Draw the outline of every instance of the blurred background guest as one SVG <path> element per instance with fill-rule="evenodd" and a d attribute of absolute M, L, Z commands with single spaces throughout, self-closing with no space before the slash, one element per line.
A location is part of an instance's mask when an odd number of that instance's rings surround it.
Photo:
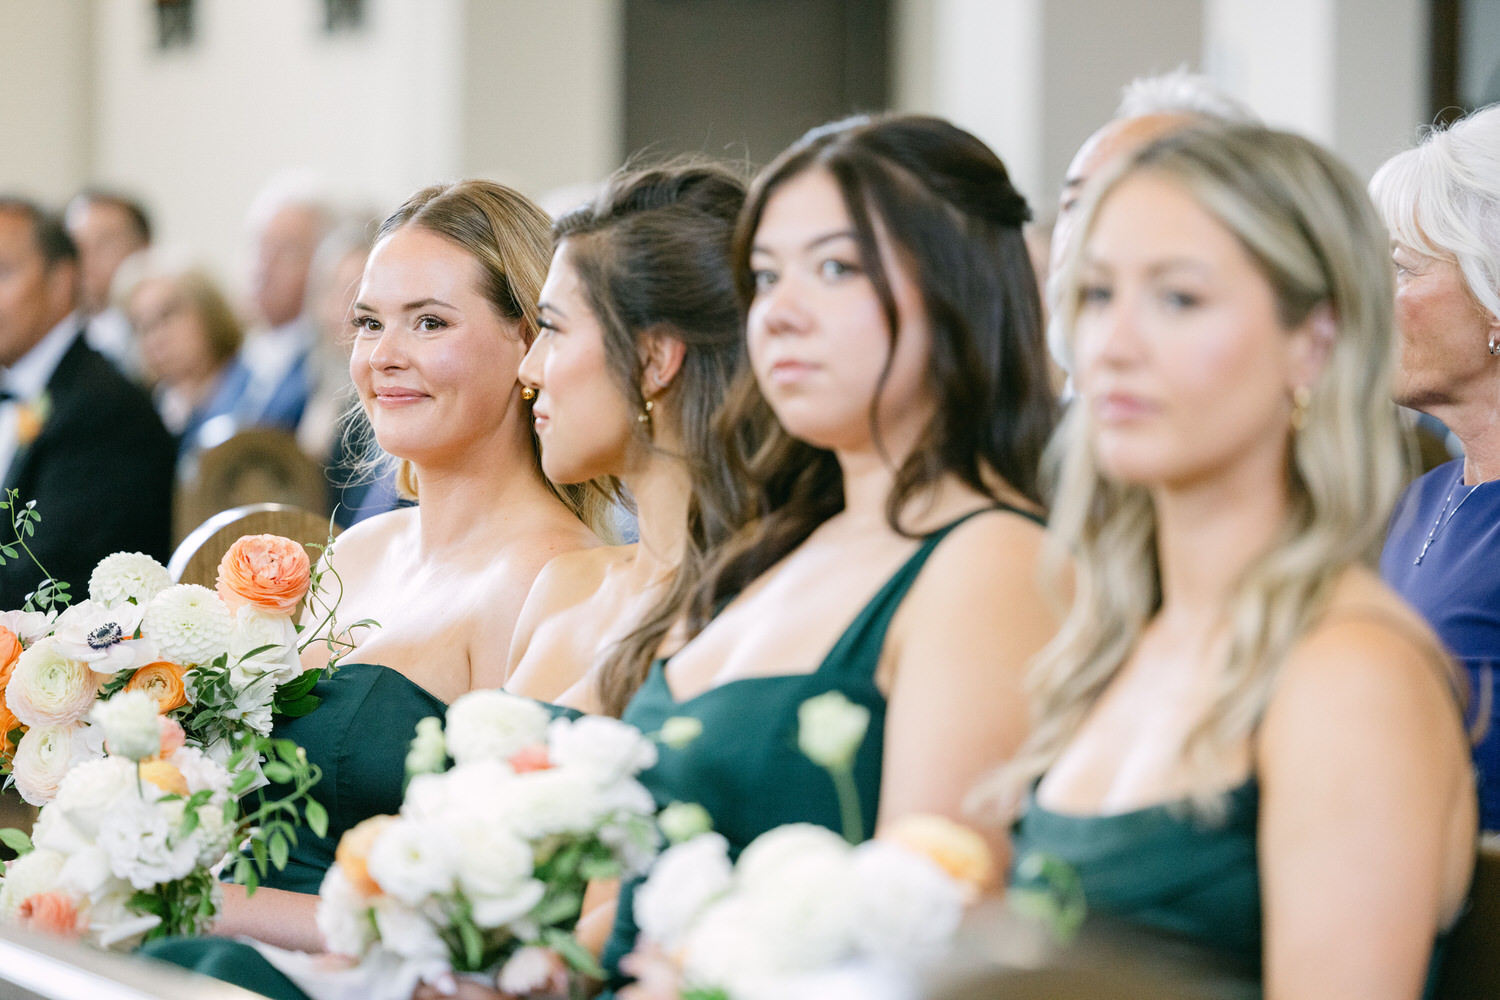
<path fill-rule="evenodd" d="M 177 438 L 179 461 L 191 459 L 202 447 L 199 432 L 208 419 L 228 412 L 231 402 L 226 391 L 244 335 L 241 325 L 213 279 L 196 267 L 174 267 L 156 258 L 146 257 L 125 298 L 125 313 L 137 333 L 143 373 L 153 387 L 153 400 L 165 427 Z"/>
<path fill-rule="evenodd" d="M 43 521 L 27 544 L 50 575 L 69 584 L 76 600 L 86 595 L 88 576 L 100 558 L 120 550 L 139 550 L 165 561 L 169 553 L 174 446 L 145 395 L 83 341 L 77 315 L 79 272 L 77 251 L 60 220 L 26 200 L 0 197 L 0 406 L 0 468 L 4 468 L 4 488 L 17 491 L 20 502 L 35 501 Z M 0 609 L 19 609 L 44 574 L 31 560 L 19 558 L 0 565 Z M 0 538 L 11 530 L 0 520 Z"/>
<path fill-rule="evenodd" d="M 111 290 L 118 268 L 128 257 L 149 247 L 152 239 L 151 221 L 140 203 L 121 194 L 100 189 L 86 189 L 70 200 L 64 215 L 65 225 L 77 248 L 79 257 L 79 307 L 83 318 L 87 343 L 113 363 L 126 375 L 138 379 L 142 376 L 140 356 L 130 324 L 124 312 L 111 301 Z"/>
<path fill-rule="evenodd" d="M 1429 133 L 1419 146 L 1392 157 L 1375 176 L 1370 187 L 1391 232 L 1396 275 L 1396 314 L 1400 329 L 1400 362 L 1395 391 L 1396 401 L 1441 421 L 1461 442 L 1464 456 L 1437 467 L 1412 484 L 1395 509 L 1380 566 L 1385 579 L 1424 615 L 1467 670 L 1474 694 L 1477 764 L 1484 829 L 1500 829 L 1500 736 L 1497 732 L 1494 669 L 1500 658 L 1500 492 L 1494 483 L 1500 476 L 1500 108 L 1497 104 L 1447 128 Z"/>
<path fill-rule="evenodd" d="M 312 353 L 319 337 L 313 321 L 305 312 L 308 277 L 315 251 L 333 223 L 333 214 L 312 182 L 299 176 L 279 179 L 262 191 L 249 212 L 254 255 L 250 274 L 249 303 L 253 319 L 240 352 L 240 365 L 228 389 L 232 402 L 226 423 L 206 427 L 204 431 L 226 439 L 233 431 L 251 427 L 272 427 L 294 432 L 301 422 L 313 386 Z"/>

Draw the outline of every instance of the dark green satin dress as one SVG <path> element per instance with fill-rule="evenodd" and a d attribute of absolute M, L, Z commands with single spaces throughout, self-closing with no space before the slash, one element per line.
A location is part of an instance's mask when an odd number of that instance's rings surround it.
<path fill-rule="evenodd" d="M 1086 816 L 1054 813 L 1030 799 L 1013 829 L 1012 887 L 1045 891 L 1046 885 L 1016 877 L 1031 855 L 1039 854 L 1068 864 L 1079 879 L 1089 914 L 1103 914 L 1197 946 L 1218 960 L 1215 964 L 1224 974 L 1216 997 L 1257 997 L 1261 995 L 1263 938 L 1258 858 L 1259 789 L 1253 778 L 1226 793 L 1226 810 L 1221 822 L 1209 822 L 1193 814 L 1183 801 L 1109 815 Z M 1446 934 L 1436 942 L 1423 997 L 1434 996 Z"/>
<path fill-rule="evenodd" d="M 834 690 L 871 712 L 867 734 L 853 761 L 865 836 L 872 834 L 879 806 L 886 700 L 874 681 L 890 622 L 927 561 L 941 541 L 967 517 L 925 536 L 917 550 L 874 595 L 813 672 L 752 677 L 728 682 L 681 701 L 673 697 L 664 673 L 665 661 L 657 661 L 622 717 L 648 734 L 659 730 L 669 718 L 686 716 L 702 722 L 702 735 L 679 750 L 662 746 L 658 764 L 640 776 L 661 807 L 677 801 L 700 803 L 712 817 L 714 829 L 727 839 L 734 857 L 760 834 L 787 823 L 815 823 L 843 833 L 837 796 L 829 774 L 799 752 L 797 739 L 798 709 L 805 700 Z M 622 886 L 614 929 L 604 955 L 605 967 L 615 973 L 614 988 L 625 982 L 616 973 L 619 960 L 634 949 L 637 933 L 632 906 L 635 883 Z"/>

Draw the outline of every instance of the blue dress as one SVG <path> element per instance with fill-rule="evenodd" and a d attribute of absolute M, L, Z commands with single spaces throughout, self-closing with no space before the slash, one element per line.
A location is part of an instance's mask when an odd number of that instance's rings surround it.
<path fill-rule="evenodd" d="M 1462 459 L 1442 465 L 1415 481 L 1403 495 L 1394 512 L 1381 561 L 1381 573 L 1386 582 L 1421 613 L 1468 674 L 1471 714 L 1482 711 L 1483 717 L 1470 717 L 1470 726 L 1484 731 L 1474 750 L 1483 830 L 1500 830 L 1500 704 L 1495 697 L 1495 666 L 1500 663 L 1500 483 L 1492 482 L 1472 487 L 1462 484 Z"/>

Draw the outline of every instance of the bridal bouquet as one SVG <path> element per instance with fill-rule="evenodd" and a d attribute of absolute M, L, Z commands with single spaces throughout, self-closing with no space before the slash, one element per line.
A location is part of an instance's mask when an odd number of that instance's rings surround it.
<path fill-rule="evenodd" d="M 541 704 L 498 691 L 475 691 L 453 702 L 444 728 L 436 719 L 424 720 L 407 761 L 410 781 L 400 815 L 370 819 L 346 833 L 321 890 L 317 919 L 330 951 L 361 959 L 365 970 L 397 970 L 379 978 L 401 995 L 418 981 L 443 982 L 456 972 L 485 973 L 505 991 L 521 993 L 539 986 L 551 975 L 550 948 L 575 970 L 601 976 L 591 955 L 571 935 L 588 881 L 639 874 L 656 853 L 655 803 L 635 776 L 656 762 L 656 746 L 631 726 L 608 717 L 554 718 Z"/>
<path fill-rule="evenodd" d="M 220 564 L 217 591 L 190 584 L 173 585 L 167 571 L 149 555 L 121 552 L 102 559 L 90 577 L 88 598 L 67 607 L 65 591 L 43 590 L 44 608 L 0 613 L 0 771 L 7 772 L 27 802 L 40 806 L 53 799 L 64 776 L 76 765 L 103 757 L 100 735 L 89 720 L 93 707 L 120 692 L 144 692 L 183 730 L 186 742 L 224 766 L 254 738 L 270 734 L 273 713 L 302 715 L 317 704 L 310 691 L 319 674 L 302 672 L 299 653 L 319 632 L 315 629 L 302 640 L 291 616 L 302 601 L 318 597 L 307 554 L 302 545 L 280 536 L 262 535 L 238 539 Z M 236 765 L 256 766 L 256 755 L 241 755 Z M 16 534 L 20 540 L 30 522 L 22 520 Z M 0 550 L 14 557 L 12 545 Z"/>
<path fill-rule="evenodd" d="M 145 938 L 206 932 L 216 916 L 221 896 L 214 871 L 247 838 L 256 858 L 267 856 L 266 840 L 281 836 L 297 818 L 295 804 L 317 779 L 316 771 L 289 741 L 250 740 L 224 767 L 200 749 L 188 745 L 180 723 L 160 714 L 158 700 L 146 691 L 134 689 L 95 704 L 89 714 L 91 733 L 102 739 L 105 754 L 74 765 L 61 776 L 29 839 L 18 830 L 0 831 L 0 838 L 22 854 L 8 866 L 0 885 L 0 920 L 110 948 L 129 950 Z M 250 769 L 231 775 L 240 758 L 266 749 L 278 757 L 265 767 L 294 786 L 293 794 L 242 815 L 238 799 L 254 780 Z M 315 803 L 307 799 L 310 824 Z M 241 867 L 254 866 L 248 858 L 240 859 Z"/>

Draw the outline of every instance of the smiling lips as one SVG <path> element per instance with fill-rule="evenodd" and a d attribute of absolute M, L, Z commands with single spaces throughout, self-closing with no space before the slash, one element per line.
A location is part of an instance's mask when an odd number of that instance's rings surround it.
<path fill-rule="evenodd" d="M 1094 399 L 1093 409 L 1100 422 L 1107 425 L 1123 424 L 1149 416 L 1159 410 L 1156 405 L 1143 397 L 1124 392 L 1112 391 L 1097 395 Z"/>
<path fill-rule="evenodd" d="M 792 358 L 784 358 L 776 361 L 770 366 L 767 377 L 771 383 L 779 386 L 794 384 L 803 380 L 813 373 L 819 367 L 810 362 Z"/>
<path fill-rule="evenodd" d="M 429 398 L 427 394 L 414 389 L 397 387 L 376 388 L 374 395 L 375 401 L 384 407 L 396 407 L 413 404 Z"/>

